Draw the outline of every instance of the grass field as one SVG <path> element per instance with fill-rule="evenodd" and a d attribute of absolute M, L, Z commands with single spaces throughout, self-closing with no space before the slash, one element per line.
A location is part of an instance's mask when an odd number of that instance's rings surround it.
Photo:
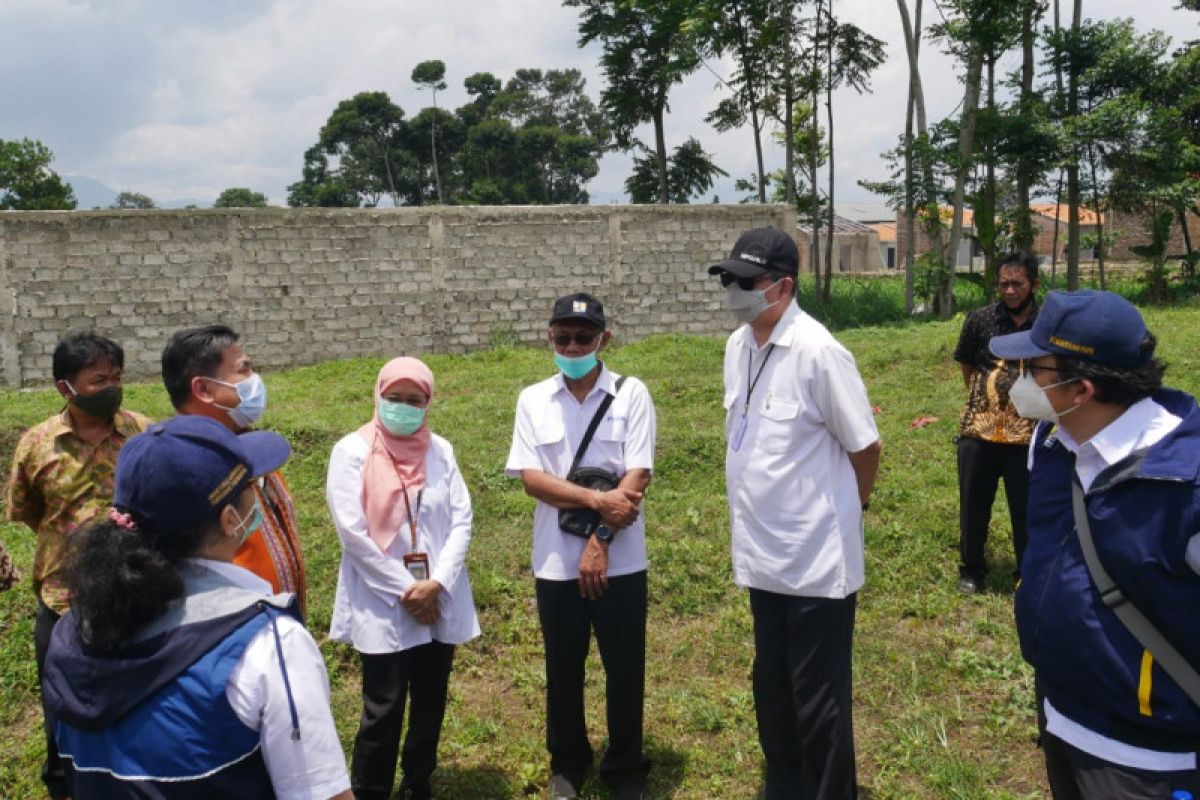
<path fill-rule="evenodd" d="M 878 415 L 885 446 L 881 479 L 867 519 L 867 584 L 860 596 L 855 658 L 855 715 L 860 781 L 868 798 L 1032 798 L 1044 794 L 1040 753 L 1035 749 L 1031 675 L 1019 656 L 1011 618 L 1011 556 L 1002 502 L 998 502 L 989 550 L 993 571 L 985 594 L 965 598 L 956 593 L 957 500 L 953 438 L 963 397 L 960 372 L 950 356 L 962 321 L 851 329 L 838 334 L 857 357 Z M 747 597 L 731 583 L 724 488 L 719 340 L 663 336 L 609 350 L 612 368 L 644 378 L 658 407 L 659 436 L 655 479 L 645 502 L 651 563 L 646 723 L 653 798 L 752 798 L 760 788 L 760 764 L 749 679 L 752 643 Z M 517 391 L 553 371 L 546 351 L 499 349 L 466 356 L 429 356 L 439 384 L 430 425 L 452 441 L 474 500 L 476 529 L 468 564 L 485 634 L 459 650 L 435 786 L 438 797 L 454 800 L 519 797 L 541 791 L 548 774 L 543 742 L 543 674 L 529 560 L 532 501 L 503 472 Z M 298 503 L 311 588 L 309 628 L 324 641 L 340 550 L 325 508 L 322 488 L 328 455 L 335 440 L 370 417 L 370 392 L 380 360 L 357 360 L 269 374 L 270 408 L 263 425 L 289 436 L 296 452 L 285 469 Z M 33 658 L 33 598 L 27 581 L 0 599 L 0 795 L 17 798 L 40 795 L 37 772 L 42 750 Z M 1169 384 L 1200 391 L 1200 306 L 1146 312 L 1169 364 Z M 349 647 L 322 642 L 333 687 L 334 714 L 347 749 L 355 729 L 359 705 L 358 661 Z M 7 464 L 20 431 L 61 408 L 60 398 L 47 391 L 0 393 L 0 461 Z M 162 386 L 142 383 L 126 389 L 126 405 L 161 419 L 170 412 Z M 589 717 L 597 750 L 603 742 L 602 673 L 594 653 L 589 668 Z M 0 534 L 27 575 L 32 559 L 32 535 L 22 527 L 3 525 Z M 608 797 L 595 781 L 583 796 Z M 938 419 L 924 428 L 910 426 L 921 415 Z"/>

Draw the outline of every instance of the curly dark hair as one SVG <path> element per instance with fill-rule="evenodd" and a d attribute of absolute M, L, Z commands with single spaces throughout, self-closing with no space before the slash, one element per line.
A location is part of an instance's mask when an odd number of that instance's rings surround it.
<path fill-rule="evenodd" d="M 1138 367 L 1114 367 L 1058 355 L 1056 358 L 1060 379 L 1066 381 L 1086 379 L 1095 385 L 1095 397 L 1098 401 L 1127 407 L 1153 394 L 1162 388 L 1166 364 L 1153 356 L 1156 346 L 1156 337 L 1148 332 L 1141 346 L 1142 353 L 1150 355 L 1149 361 Z"/>
<path fill-rule="evenodd" d="M 184 584 L 178 568 L 182 560 L 193 555 L 213 533 L 216 523 L 211 520 L 189 531 L 160 536 L 141 524 L 134 530 L 123 528 L 106 519 L 83 526 L 69 538 L 64 578 L 72 594 L 71 607 L 79 628 L 81 639 L 90 652 L 105 656 L 117 652 L 137 630 L 162 615 L 173 602 L 184 596 Z"/>

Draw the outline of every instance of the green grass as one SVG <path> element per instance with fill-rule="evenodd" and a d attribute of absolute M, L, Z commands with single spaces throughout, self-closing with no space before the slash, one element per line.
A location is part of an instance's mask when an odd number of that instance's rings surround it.
<path fill-rule="evenodd" d="M 855 354 L 868 386 L 885 444 L 880 483 L 867 520 L 867 584 L 861 595 L 855 654 L 855 709 L 860 781 L 870 798 L 1033 798 L 1046 792 L 1036 747 L 1030 672 L 1019 657 L 1011 616 L 1010 556 L 1003 503 L 998 501 L 988 553 L 994 568 L 985 595 L 964 598 L 956 593 L 957 502 L 953 438 L 963 397 L 959 368 L 950 360 L 962 320 L 853 329 L 838 334 Z M 723 342 L 715 339 L 662 336 L 610 350 L 609 364 L 646 380 L 658 407 L 659 437 L 655 479 L 646 499 L 651 566 L 646 715 L 647 748 L 654 761 L 650 790 L 655 798 L 749 798 L 759 789 L 760 762 L 749 679 L 753 641 L 746 596 L 731 583 L 724 487 L 720 373 Z M 529 562 L 532 503 L 503 472 L 517 391 L 553 371 L 548 352 L 505 348 L 464 356 L 430 356 L 439 386 L 430 424 L 453 442 L 474 501 L 477 525 L 468 563 L 485 635 L 458 650 L 435 790 L 445 799 L 522 797 L 544 787 L 548 765 L 543 742 L 544 679 Z M 370 392 L 380 361 L 354 360 L 267 375 L 272 403 L 264 424 L 287 435 L 297 451 L 285 469 L 298 503 L 311 586 L 310 628 L 321 642 L 331 676 L 335 717 L 347 751 L 358 719 L 358 662 L 350 648 L 325 641 L 340 551 L 323 500 L 324 472 L 332 443 L 370 416 Z M 6 797 L 37 797 L 41 744 L 32 645 L 33 598 L 27 583 L 0 597 L 0 784 Z M 1146 313 L 1170 365 L 1170 384 L 1200 391 L 1200 316 L 1194 304 Z M 0 457 L 6 464 L 19 431 L 61 408 L 58 395 L 39 391 L 0 393 Z M 604 743 L 603 674 L 593 653 L 588 674 L 588 710 L 597 749 Z M 170 412 L 160 385 L 129 386 L 126 405 L 160 418 Z M 32 535 L 21 526 L 3 525 L 0 535 L 27 574 L 32 560 Z M 917 416 L 936 416 L 938 422 L 916 430 L 909 425 Z M 583 796 L 604 799 L 608 792 L 592 781 Z"/>

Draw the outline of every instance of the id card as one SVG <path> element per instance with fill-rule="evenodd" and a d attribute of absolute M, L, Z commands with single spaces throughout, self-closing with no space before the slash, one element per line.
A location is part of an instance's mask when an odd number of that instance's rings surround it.
<path fill-rule="evenodd" d="M 735 452 L 739 451 L 743 441 L 747 428 L 748 420 L 746 415 L 742 415 L 737 421 L 730 441 L 730 447 Z"/>
<path fill-rule="evenodd" d="M 421 552 L 419 553 L 411 553 L 403 555 L 403 562 L 405 566 L 416 581 L 423 581 L 428 579 L 429 575 L 429 564 L 427 554 Z"/>

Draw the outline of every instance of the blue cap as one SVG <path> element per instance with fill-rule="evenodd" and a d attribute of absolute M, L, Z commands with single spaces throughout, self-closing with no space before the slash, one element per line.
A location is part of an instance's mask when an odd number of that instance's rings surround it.
<path fill-rule="evenodd" d="M 131 513 L 159 534 L 171 534 L 190 530 L 214 518 L 225 505 L 237 498 L 250 481 L 274 471 L 284 464 L 292 450 L 286 439 L 272 432 L 256 431 L 238 435 L 210 417 L 183 415 L 155 424 L 129 440 L 120 451 L 116 468 L 114 506 Z"/>
<path fill-rule="evenodd" d="M 1001 358 L 1011 360 L 1025 360 L 1048 355 L 1056 355 L 1108 366 L 1133 368 L 1144 365 L 1153 358 L 1153 350 L 1143 346 L 1149 333 L 1140 312 L 1123 297 L 1106 291 L 1084 290 L 1073 292 L 1048 292 L 1031 330 L 991 338 L 989 345 L 992 353 Z"/>

